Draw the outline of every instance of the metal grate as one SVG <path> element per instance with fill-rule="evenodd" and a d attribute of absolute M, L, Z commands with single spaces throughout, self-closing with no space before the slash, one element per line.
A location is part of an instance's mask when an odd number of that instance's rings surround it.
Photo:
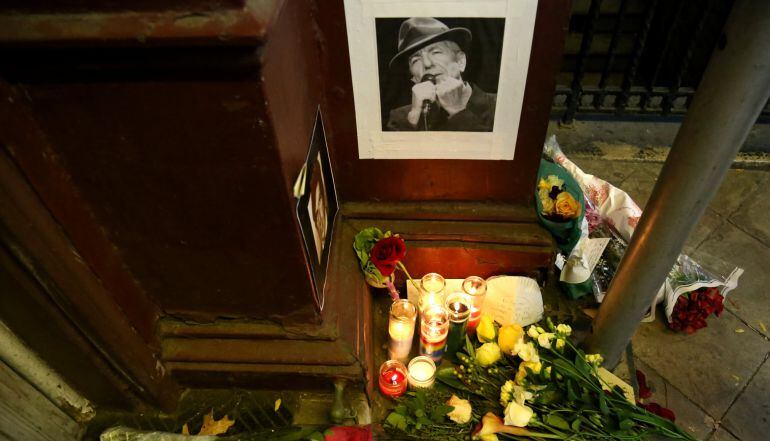
<path fill-rule="evenodd" d="M 552 116 L 568 123 L 576 118 L 604 116 L 611 119 L 678 119 L 685 114 L 714 48 L 725 43 L 721 32 L 734 0 L 575 0 L 562 64 L 552 108 Z M 770 102 L 763 111 L 761 116 L 770 116 Z"/>

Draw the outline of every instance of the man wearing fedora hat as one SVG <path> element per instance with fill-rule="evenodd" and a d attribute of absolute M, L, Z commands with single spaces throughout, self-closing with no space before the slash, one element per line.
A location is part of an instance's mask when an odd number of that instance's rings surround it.
<path fill-rule="evenodd" d="M 478 87 L 463 80 L 462 75 L 466 67 L 466 49 L 471 39 L 471 32 L 464 27 L 451 28 L 435 18 L 423 17 L 414 17 L 406 20 L 401 24 L 399 32 L 398 53 L 390 60 L 390 70 L 396 72 L 409 72 L 413 84 L 411 104 L 390 110 L 387 130 L 398 131 L 433 130 L 438 131 L 469 131 L 488 132 L 493 130 L 496 95 L 485 92 Z"/>

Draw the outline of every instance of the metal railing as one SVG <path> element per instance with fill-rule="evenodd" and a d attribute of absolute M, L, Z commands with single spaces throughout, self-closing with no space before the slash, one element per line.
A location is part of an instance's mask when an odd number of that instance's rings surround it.
<path fill-rule="evenodd" d="M 678 120 L 686 113 L 712 51 L 727 44 L 721 32 L 734 0 L 575 0 L 560 73 L 552 108 L 552 116 L 568 123 L 577 118 Z M 761 116 L 770 116 L 770 102 L 763 110 Z"/>

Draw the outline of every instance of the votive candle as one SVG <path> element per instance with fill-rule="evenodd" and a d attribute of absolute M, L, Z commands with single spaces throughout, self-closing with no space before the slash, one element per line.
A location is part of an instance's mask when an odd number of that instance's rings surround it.
<path fill-rule="evenodd" d="M 432 359 L 426 356 L 418 356 L 410 361 L 408 367 L 408 383 L 411 388 L 429 388 L 433 386 L 435 380 L 436 366 Z"/>
<path fill-rule="evenodd" d="M 396 360 L 389 360 L 381 365 L 379 373 L 379 388 L 381 393 L 389 397 L 394 398 L 401 396 L 407 391 L 407 371 L 405 366 L 400 362 Z"/>
<path fill-rule="evenodd" d="M 389 342 L 388 351 L 389 359 L 394 359 L 403 362 L 408 360 L 413 340 L 417 314 L 417 309 L 409 300 L 401 299 L 396 301 L 391 305 L 389 323 Z"/>
<path fill-rule="evenodd" d="M 452 361 L 456 361 L 456 353 L 463 345 L 465 341 L 467 325 L 471 313 L 470 304 L 470 297 L 461 291 L 448 296 L 445 305 L 448 311 L 449 322 L 449 326 L 445 356 Z"/>
<path fill-rule="evenodd" d="M 444 305 L 444 294 L 446 283 L 444 277 L 437 273 L 428 273 L 421 278 L 420 285 L 418 307 L 421 312 L 426 308 L 432 305 Z"/>
<path fill-rule="evenodd" d="M 469 335 L 475 335 L 476 328 L 479 323 L 481 315 L 481 310 L 485 299 L 487 287 L 484 279 L 477 276 L 470 276 L 465 279 L 462 284 L 463 292 L 469 296 L 471 300 L 470 309 L 471 307 L 471 312 L 467 327 L 467 331 Z"/>
<path fill-rule="evenodd" d="M 448 311 L 443 305 L 430 305 L 421 313 L 420 340 L 420 355 L 425 355 L 429 357 L 436 363 L 440 362 L 445 350 L 449 324 Z"/>

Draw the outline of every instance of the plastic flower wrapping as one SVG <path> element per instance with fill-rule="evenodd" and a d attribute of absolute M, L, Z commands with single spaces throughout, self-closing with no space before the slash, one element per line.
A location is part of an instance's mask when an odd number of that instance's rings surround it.
<path fill-rule="evenodd" d="M 397 400 L 395 408 L 387 417 L 385 426 L 390 436 L 396 439 L 486 440 L 505 439 L 549 439 L 580 440 L 613 439 L 641 440 L 651 436 L 661 436 L 670 439 L 693 440 L 692 436 L 678 427 L 665 415 L 659 417 L 655 403 L 635 403 L 632 388 L 601 367 L 603 360 L 600 354 L 586 354 L 572 343 L 572 327 L 563 323 L 556 325 L 548 320 L 524 329 L 517 325 L 500 326 L 495 322 L 497 341 L 482 342 L 468 338 L 463 352 L 458 353 L 459 364 L 439 370 L 436 385 L 431 389 L 414 391 Z"/>

